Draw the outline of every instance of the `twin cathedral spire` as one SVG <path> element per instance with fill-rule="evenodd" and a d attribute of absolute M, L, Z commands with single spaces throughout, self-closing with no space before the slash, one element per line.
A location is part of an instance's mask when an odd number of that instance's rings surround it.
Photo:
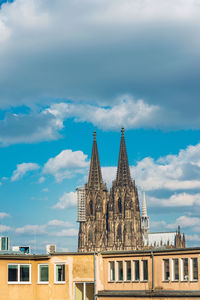
<path fill-rule="evenodd" d="M 120 149 L 116 179 L 114 180 L 109 194 L 106 184 L 103 183 L 97 145 L 96 136 L 96 132 L 94 132 L 94 137 L 88 182 L 84 188 L 84 205 L 85 213 L 84 218 L 80 219 L 79 238 L 78 251 L 82 252 L 116 250 L 133 250 L 142 248 L 143 244 L 138 195 L 137 189 L 134 182 L 131 178 L 125 141 L 124 130 L 122 127 L 121 134 L 121 138 Z"/>

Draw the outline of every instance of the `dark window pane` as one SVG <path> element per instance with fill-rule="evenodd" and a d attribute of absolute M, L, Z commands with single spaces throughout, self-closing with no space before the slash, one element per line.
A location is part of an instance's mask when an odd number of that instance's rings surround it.
<path fill-rule="evenodd" d="M 7 238 L 3 237 L 1 239 L 1 250 L 6 250 L 6 239 Z"/>
<path fill-rule="evenodd" d="M 115 266 L 114 262 L 110 262 L 110 280 L 113 281 L 115 280 Z"/>
<path fill-rule="evenodd" d="M 18 265 L 8 265 L 8 282 L 17 282 L 18 280 Z"/>
<path fill-rule="evenodd" d="M 174 280 L 179 280 L 179 260 L 177 259 L 173 259 L 173 268 L 174 276 Z"/>
<path fill-rule="evenodd" d="M 193 280 L 198 280 L 198 259 L 197 258 L 193 258 L 192 260 L 193 264 Z"/>
<path fill-rule="evenodd" d="M 135 280 L 138 281 L 140 280 L 140 276 L 139 265 L 139 261 L 138 260 L 134 262 L 135 264 Z"/>
<path fill-rule="evenodd" d="M 20 265 L 20 282 L 29 282 L 30 277 L 29 274 L 29 269 L 30 271 L 29 265 Z"/>
<path fill-rule="evenodd" d="M 126 264 L 126 280 L 131 280 L 131 261 L 127 261 Z"/>
<path fill-rule="evenodd" d="M 49 269 L 48 265 L 40 265 L 40 281 L 43 282 L 47 282 L 49 279 Z"/>
<path fill-rule="evenodd" d="M 148 262 L 149 261 L 145 260 L 143 262 L 143 280 L 146 280 L 147 282 L 148 278 Z"/>
<path fill-rule="evenodd" d="M 65 265 L 56 265 L 56 281 L 60 282 L 65 281 Z"/>
<path fill-rule="evenodd" d="M 92 283 L 86 283 L 86 291 L 85 300 L 94 300 L 94 284 Z"/>
<path fill-rule="evenodd" d="M 167 260 L 164 260 L 164 280 L 168 281 L 169 280 L 170 280 L 169 263 L 169 259 L 165 259 Z"/>
<path fill-rule="evenodd" d="M 119 261 L 121 262 L 118 262 L 118 278 L 121 282 L 123 279 L 123 262 Z"/>
<path fill-rule="evenodd" d="M 189 279 L 188 276 L 188 259 L 186 258 L 184 259 L 183 260 L 183 280 L 187 280 L 186 281 Z"/>

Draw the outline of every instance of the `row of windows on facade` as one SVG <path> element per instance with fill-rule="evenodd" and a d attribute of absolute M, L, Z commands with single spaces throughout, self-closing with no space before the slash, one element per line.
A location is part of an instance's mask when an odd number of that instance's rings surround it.
<path fill-rule="evenodd" d="M 11 284 L 24 284 L 31 283 L 31 264 L 8 264 L 8 283 Z M 48 284 L 49 280 L 49 265 L 47 264 L 39 264 L 38 267 L 38 283 L 44 284 Z M 65 283 L 65 264 L 55 264 L 54 267 L 54 282 L 57 283 Z"/>
<path fill-rule="evenodd" d="M 148 281 L 148 261 L 146 260 L 138 261 L 140 260 L 135 260 L 133 261 L 129 260 L 127 261 L 110 261 L 109 264 L 109 281 Z"/>
<path fill-rule="evenodd" d="M 119 282 L 128 281 L 148 281 L 148 260 L 130 260 L 126 261 L 109 261 L 109 281 L 115 281 Z M 187 280 L 194 281 L 198 280 L 198 258 L 183 258 L 179 259 L 178 257 L 173 259 L 163 259 L 163 281 L 189 281 Z"/>
<path fill-rule="evenodd" d="M 182 281 L 198 281 L 198 259 L 196 258 L 180 258 L 182 259 L 176 258 L 172 258 L 174 259 L 164 259 L 163 262 L 163 280 L 166 281 L 177 281 L 181 280 Z"/>

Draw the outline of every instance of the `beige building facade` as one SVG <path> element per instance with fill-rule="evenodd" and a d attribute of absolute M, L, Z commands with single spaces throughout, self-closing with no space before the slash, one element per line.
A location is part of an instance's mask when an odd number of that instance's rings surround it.
<path fill-rule="evenodd" d="M 200 248 L 187 248 L 185 249 L 164 249 L 136 251 L 120 251 L 96 253 L 57 253 L 48 255 L 0 254 L 0 300 L 86 300 L 131 299 L 200 299 Z"/>

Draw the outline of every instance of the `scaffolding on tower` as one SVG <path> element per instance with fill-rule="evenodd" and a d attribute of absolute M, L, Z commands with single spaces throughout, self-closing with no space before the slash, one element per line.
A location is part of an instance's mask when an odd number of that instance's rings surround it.
<path fill-rule="evenodd" d="M 85 189 L 84 187 L 80 187 L 76 189 L 77 193 L 77 222 L 85 222 L 86 220 L 86 214 L 85 203 L 86 199 L 85 194 Z"/>

